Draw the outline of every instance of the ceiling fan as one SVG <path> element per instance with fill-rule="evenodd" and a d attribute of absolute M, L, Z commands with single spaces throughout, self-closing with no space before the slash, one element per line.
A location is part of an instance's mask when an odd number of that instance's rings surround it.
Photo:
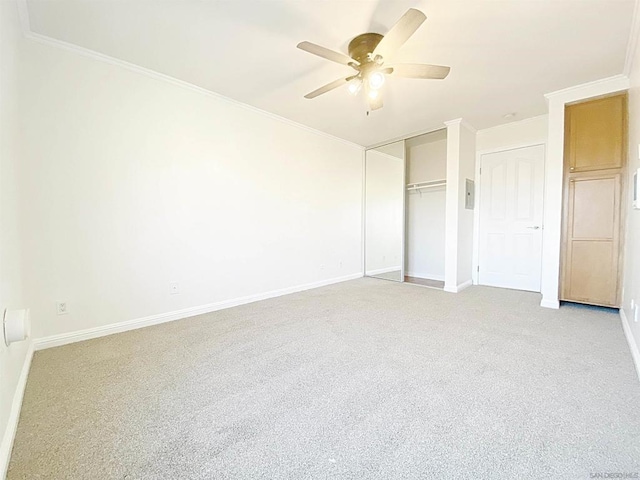
<path fill-rule="evenodd" d="M 426 19 L 425 14 L 416 9 L 409 9 L 389 31 L 385 36 L 375 33 L 366 33 L 356 36 L 348 45 L 349 56 L 309 42 L 301 42 L 296 46 L 300 49 L 329 60 L 352 67 L 358 73 L 334 81 L 315 90 L 304 97 L 311 99 L 347 84 L 350 92 L 355 95 L 364 88 L 370 111 L 377 110 L 383 106 L 382 98 L 380 90 L 385 81 L 385 75 L 392 75 L 409 78 L 430 79 L 445 79 L 451 67 L 425 64 L 396 64 L 386 65 L 386 61 L 414 34 Z"/>

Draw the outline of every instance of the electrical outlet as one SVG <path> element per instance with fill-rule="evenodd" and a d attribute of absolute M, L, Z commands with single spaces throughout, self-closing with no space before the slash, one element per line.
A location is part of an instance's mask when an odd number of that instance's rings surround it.
<path fill-rule="evenodd" d="M 177 282 L 173 282 L 169 284 L 169 293 L 172 295 L 179 294 L 179 285 Z"/>
<path fill-rule="evenodd" d="M 635 300 L 633 299 L 631 299 L 630 306 L 631 310 L 634 310 L 635 308 Z"/>
<path fill-rule="evenodd" d="M 68 306 L 67 302 L 57 302 L 56 307 L 58 316 L 59 315 L 69 314 L 68 313 Z"/>

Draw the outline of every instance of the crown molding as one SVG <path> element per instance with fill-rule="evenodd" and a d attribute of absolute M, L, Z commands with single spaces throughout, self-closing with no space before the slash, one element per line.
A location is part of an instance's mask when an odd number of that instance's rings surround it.
<path fill-rule="evenodd" d="M 153 70 L 86 48 L 31 31 L 27 0 L 17 0 L 18 9 L 22 31 L 25 38 L 35 42 L 71 52 L 75 54 L 120 67 L 130 71 L 211 97 L 225 102 L 249 111 L 297 128 L 341 143 L 364 151 L 366 147 L 340 137 L 319 130 L 248 104 L 239 101 L 207 89 Z"/>
<path fill-rule="evenodd" d="M 473 133 L 477 133 L 477 129 L 468 122 L 462 118 L 452 119 L 454 120 L 445 121 L 444 123 L 447 127 L 452 126 L 458 125 L 462 126 Z"/>
<path fill-rule="evenodd" d="M 475 134 L 476 132 L 477 134 L 477 129 L 472 125 L 468 122 L 466 120 L 462 119 L 461 124 L 461 126 L 463 126 L 468 130 Z"/>
<path fill-rule="evenodd" d="M 640 0 L 636 0 L 634 6 L 630 35 L 628 41 L 626 52 L 623 74 L 628 77 L 633 69 L 633 65 L 637 49 L 639 38 L 640 40 Z"/>
<path fill-rule="evenodd" d="M 620 74 L 609 77 L 581 84 L 544 94 L 545 99 L 549 102 L 554 101 L 560 101 L 566 103 L 587 98 L 629 89 L 629 79 L 625 74 Z"/>
<path fill-rule="evenodd" d="M 462 118 L 456 118 L 458 119 L 454 119 L 443 122 L 447 127 L 462 124 Z"/>

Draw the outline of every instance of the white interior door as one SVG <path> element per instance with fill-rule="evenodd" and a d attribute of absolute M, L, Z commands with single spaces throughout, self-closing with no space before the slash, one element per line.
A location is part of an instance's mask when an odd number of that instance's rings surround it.
<path fill-rule="evenodd" d="M 479 261 L 478 280 L 480 284 L 485 285 L 540 292 L 541 278 L 542 236 L 544 173 L 544 146 L 540 145 L 481 155 L 481 184 L 479 212 Z"/>

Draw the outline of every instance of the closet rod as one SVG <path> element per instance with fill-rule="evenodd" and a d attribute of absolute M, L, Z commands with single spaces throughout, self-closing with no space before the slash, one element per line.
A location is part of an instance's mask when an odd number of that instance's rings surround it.
<path fill-rule="evenodd" d="M 415 190 L 419 190 L 427 188 L 431 188 L 435 187 L 446 186 L 446 181 L 438 181 L 436 182 L 423 182 L 411 184 L 407 185 L 407 190 L 411 191 Z"/>

